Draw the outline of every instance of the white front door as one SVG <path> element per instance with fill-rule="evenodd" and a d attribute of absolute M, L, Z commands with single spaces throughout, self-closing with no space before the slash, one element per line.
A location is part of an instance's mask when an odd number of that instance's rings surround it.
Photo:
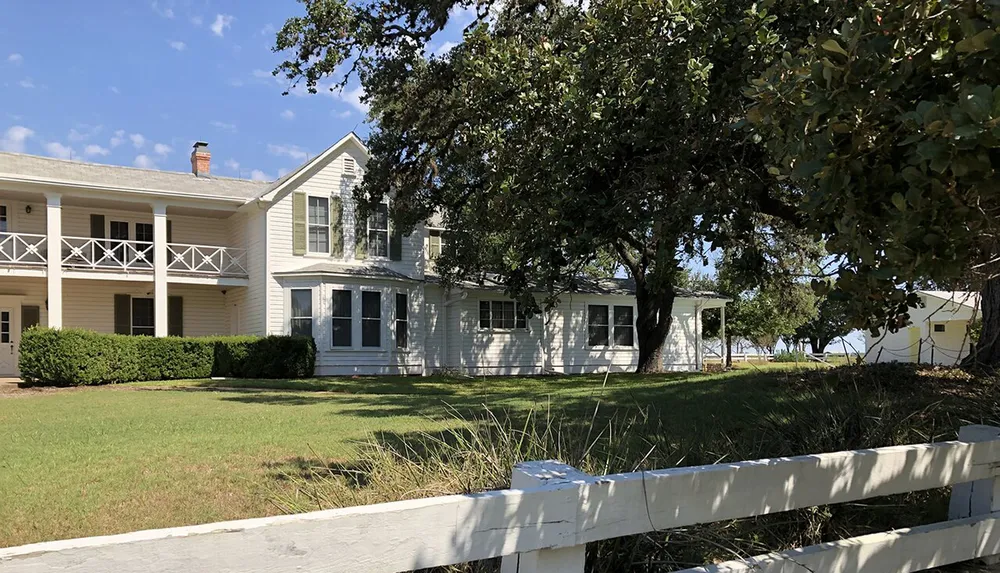
<path fill-rule="evenodd" d="M 0 377 L 18 377 L 19 373 L 18 364 L 18 349 L 20 336 L 19 319 L 20 309 L 9 306 L 0 308 Z"/>

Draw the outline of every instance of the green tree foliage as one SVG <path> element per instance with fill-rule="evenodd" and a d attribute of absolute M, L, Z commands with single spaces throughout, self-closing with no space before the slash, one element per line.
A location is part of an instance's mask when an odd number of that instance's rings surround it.
<path fill-rule="evenodd" d="M 775 178 L 802 191 L 801 202 L 806 227 L 826 238 L 828 250 L 845 256 L 837 285 L 857 327 L 897 329 L 908 323 L 908 308 L 917 305 L 913 290 L 920 281 L 931 281 L 943 287 L 982 290 L 984 326 L 976 354 L 983 361 L 1000 364 L 1000 281 L 997 277 L 1000 248 L 997 241 L 1000 189 L 996 168 L 1000 160 L 1000 3 L 991 1 L 869 0 L 854 4 L 853 12 L 797 50 L 789 51 L 747 91 L 757 103 L 747 116 L 764 138 L 774 163 L 768 169 Z"/>
<path fill-rule="evenodd" d="M 786 0 L 759 5 L 748 1 L 595 0 L 587 6 L 560 1 L 377 0 L 356 4 L 341 0 L 303 0 L 307 15 L 289 19 L 278 34 L 276 48 L 291 55 L 275 72 L 312 90 L 338 86 L 355 72 L 365 87 L 375 123 L 369 143 L 372 156 L 355 198 L 369 206 L 392 194 L 391 216 L 405 230 L 440 212 L 452 234 L 437 267 L 446 282 L 497 273 L 511 293 L 533 308 L 532 287 L 548 291 L 542 304 L 553 305 L 578 275 L 592 270 L 599 253 L 613 253 L 636 283 L 639 370 L 655 370 L 669 325 L 680 269 L 687 258 L 700 256 L 706 242 L 718 249 L 739 244 L 744 267 L 766 277 L 770 260 L 757 245 L 787 241 L 795 232 L 784 228 L 799 218 L 788 186 L 765 175 L 765 150 L 734 126 L 750 103 L 743 94 L 747 77 L 762 73 L 784 49 L 792 49 L 831 18 L 826 5 Z M 428 56 L 428 44 L 456 8 L 474 9 L 478 17 L 466 28 L 463 41 L 444 56 Z M 329 80 L 344 65 L 347 73 Z"/>
<path fill-rule="evenodd" d="M 835 339 L 848 334 L 851 330 L 849 325 L 848 304 L 845 300 L 838 298 L 836 294 L 831 294 L 818 299 L 815 317 L 799 327 L 795 332 L 795 337 L 799 340 L 809 340 L 812 352 L 816 354 L 824 352 L 827 345 Z"/>

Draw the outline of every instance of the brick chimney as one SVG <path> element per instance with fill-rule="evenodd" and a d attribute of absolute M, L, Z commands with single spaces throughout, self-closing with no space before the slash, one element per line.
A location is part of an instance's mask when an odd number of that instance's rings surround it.
<path fill-rule="evenodd" d="M 194 144 L 191 159 L 192 173 L 200 177 L 206 177 L 210 175 L 210 160 L 211 156 L 207 142 L 199 141 Z"/>

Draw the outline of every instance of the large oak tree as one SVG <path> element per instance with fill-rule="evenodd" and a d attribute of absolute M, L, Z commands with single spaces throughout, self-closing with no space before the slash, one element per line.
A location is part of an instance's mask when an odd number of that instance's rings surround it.
<path fill-rule="evenodd" d="M 276 50 L 291 54 L 275 71 L 311 90 L 338 87 L 356 74 L 366 91 L 374 127 L 369 142 L 372 156 L 355 198 L 369 207 L 391 194 L 393 223 L 405 230 L 438 213 L 452 232 L 437 267 L 447 283 L 497 273 L 510 292 L 532 307 L 555 304 L 601 253 L 613 253 L 636 283 L 639 371 L 658 370 L 682 264 L 705 249 L 737 246 L 743 265 L 765 276 L 773 262 L 761 245 L 800 244 L 795 190 L 766 174 L 766 151 L 739 126 L 749 103 L 744 94 L 746 78 L 763 73 L 783 51 L 796 48 L 833 17 L 823 3 L 660 0 L 593 0 L 587 7 L 558 0 L 376 0 L 357 4 L 342 0 L 303 0 L 307 15 L 289 19 L 277 36 Z M 461 8 L 477 14 L 458 45 L 442 56 L 432 56 L 428 45 Z M 548 294 L 539 302 L 530 294 L 540 289 Z"/>

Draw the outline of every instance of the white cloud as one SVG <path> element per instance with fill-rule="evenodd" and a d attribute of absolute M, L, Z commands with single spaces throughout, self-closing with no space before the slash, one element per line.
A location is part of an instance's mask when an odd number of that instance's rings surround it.
<path fill-rule="evenodd" d="M 345 110 L 343 111 L 334 113 L 335 117 L 342 119 L 349 117 L 354 113 L 349 110 Z"/>
<path fill-rule="evenodd" d="M 167 6 L 162 6 L 155 0 L 150 3 L 152 9 L 159 15 L 164 18 L 173 19 L 174 17 L 174 13 L 171 7 Z"/>
<path fill-rule="evenodd" d="M 112 148 L 116 147 L 120 145 L 124 142 L 125 134 L 125 130 L 116 130 L 113 136 L 110 140 L 110 145 Z"/>
<path fill-rule="evenodd" d="M 291 120 L 295 118 L 295 114 L 292 110 L 288 109 L 282 111 L 280 115 L 281 118 L 287 120 Z"/>
<path fill-rule="evenodd" d="M 85 156 L 91 157 L 96 156 L 107 156 L 110 152 L 110 150 L 99 145 L 95 144 L 90 144 L 85 147 L 83 152 Z"/>
<path fill-rule="evenodd" d="M 366 95 L 363 87 L 360 86 L 351 90 L 346 89 L 332 92 L 334 97 L 350 105 L 362 113 L 367 114 L 369 110 L 369 106 L 361 100 Z"/>
<path fill-rule="evenodd" d="M 224 165 L 230 170 L 239 173 L 240 163 L 233 159 L 226 159 Z"/>
<path fill-rule="evenodd" d="M 84 124 L 78 124 L 78 128 L 72 128 L 67 135 L 67 139 L 72 142 L 79 142 L 87 140 L 97 135 L 102 131 L 103 127 L 102 125 L 91 126 Z"/>
<path fill-rule="evenodd" d="M 110 91 L 115 94 L 120 94 L 120 89 L 115 86 L 109 86 L 109 91 Z"/>
<path fill-rule="evenodd" d="M 270 79 L 274 78 L 273 74 L 264 70 L 260 69 L 254 69 L 252 72 L 253 77 L 260 79 Z"/>
<path fill-rule="evenodd" d="M 268 153 L 278 156 L 285 156 L 300 162 L 304 161 L 309 158 L 309 154 L 306 150 L 294 145 L 284 145 L 268 144 L 267 149 Z"/>
<path fill-rule="evenodd" d="M 210 28 L 214 35 L 223 38 L 225 30 L 231 28 L 231 24 L 234 18 L 233 16 L 225 14 L 217 14 L 215 19 Z"/>
<path fill-rule="evenodd" d="M 433 50 L 433 53 L 438 56 L 442 56 L 450 51 L 459 44 L 451 41 L 446 41 L 440 46 Z"/>
<path fill-rule="evenodd" d="M 156 143 L 153 148 L 154 153 L 161 156 L 166 156 L 173 152 L 173 149 L 168 145 L 161 143 Z"/>
<path fill-rule="evenodd" d="M 139 154 L 141 155 L 136 156 L 133 162 L 133 164 L 135 167 L 147 169 L 157 169 L 157 166 L 153 159 L 148 156 L 144 154 Z"/>
<path fill-rule="evenodd" d="M 250 176 L 251 180 L 258 181 L 272 181 L 271 177 L 264 172 L 260 170 L 255 169 L 251 171 Z"/>
<path fill-rule="evenodd" d="M 17 65 L 21 64 L 23 61 L 23 56 L 18 53 L 11 53 L 7 58 L 7 62 Z"/>
<path fill-rule="evenodd" d="M 62 144 L 58 142 L 48 142 L 44 147 L 46 153 L 51 156 L 62 159 L 71 159 L 73 155 L 73 151 L 71 147 Z"/>
<path fill-rule="evenodd" d="M 77 142 L 82 141 L 88 138 L 88 135 L 80 132 L 74 128 L 70 130 L 67 136 L 67 140 Z"/>
<path fill-rule="evenodd" d="M 476 8 L 473 6 L 454 6 L 449 11 L 449 19 L 459 24 L 464 25 L 470 23 L 476 18 L 477 14 Z"/>
<path fill-rule="evenodd" d="M 131 134 L 128 136 L 132 143 L 135 148 L 140 148 L 144 145 L 146 140 L 144 135 L 135 133 L 137 134 Z"/>
<path fill-rule="evenodd" d="M 186 48 L 186 44 L 181 41 L 170 41 L 169 46 L 173 49 L 177 51 L 184 51 Z"/>
<path fill-rule="evenodd" d="M 213 120 L 209 124 L 218 129 L 235 133 L 237 130 L 237 126 L 234 124 L 224 122 L 217 120 Z"/>
<path fill-rule="evenodd" d="M 191 23 L 195 26 L 200 26 L 203 24 L 203 20 L 202 16 L 199 15 L 195 15 L 190 18 Z"/>
<path fill-rule="evenodd" d="M 25 78 L 20 81 L 19 84 L 22 88 L 29 89 L 36 87 L 31 78 Z"/>
<path fill-rule="evenodd" d="M 26 127 L 17 125 L 9 128 L 4 133 L 2 138 L 0 138 L 0 150 L 11 152 L 23 153 L 25 149 L 25 144 L 27 140 L 34 136 L 34 131 Z"/>
<path fill-rule="evenodd" d="M 287 168 L 279 168 L 278 172 L 278 176 L 279 178 L 283 177 L 288 174 L 291 170 Z"/>
<path fill-rule="evenodd" d="M 270 23 L 267 23 L 259 32 L 260 35 L 265 36 L 275 34 L 276 30 L 274 26 Z"/>

